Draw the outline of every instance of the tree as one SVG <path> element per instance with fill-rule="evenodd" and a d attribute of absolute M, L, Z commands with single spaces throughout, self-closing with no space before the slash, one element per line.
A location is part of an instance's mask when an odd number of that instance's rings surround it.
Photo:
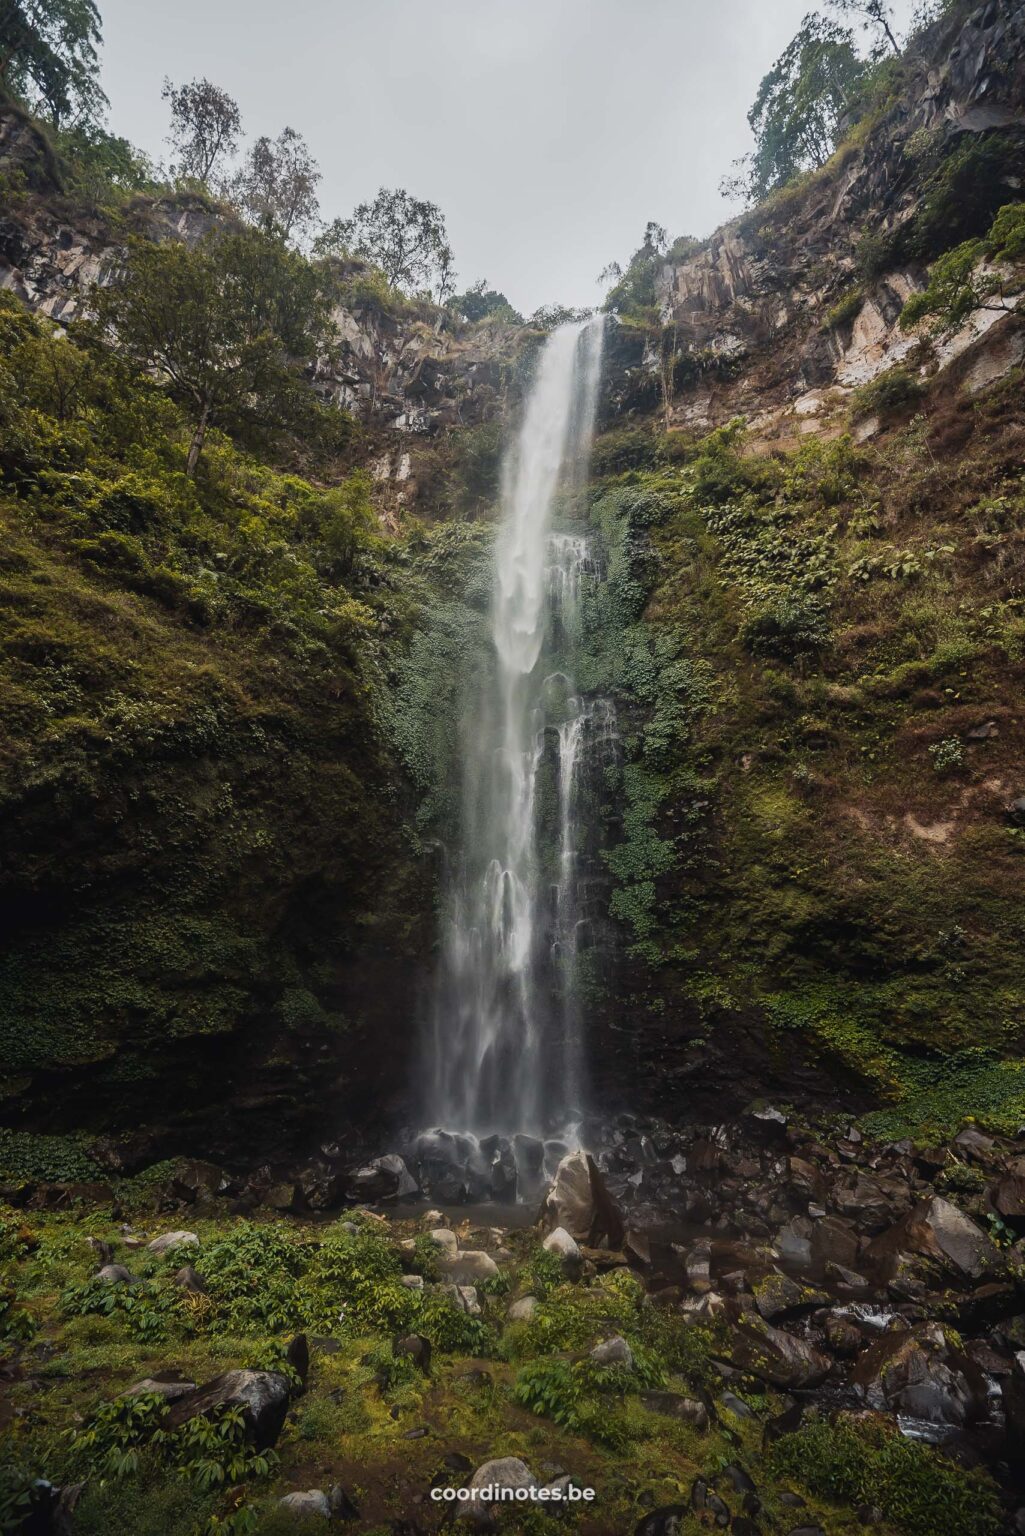
<path fill-rule="evenodd" d="M 286 249 L 278 238 L 254 230 L 236 234 L 213 233 L 193 249 L 180 242 L 132 242 L 124 281 L 96 292 L 95 303 L 99 323 L 114 333 L 125 355 L 139 367 L 154 372 L 158 381 L 186 409 L 194 425 L 185 472 L 193 476 L 210 425 L 236 431 L 252 425 L 283 427 L 295 416 L 297 397 L 305 391 L 301 369 L 326 347 L 330 333 L 329 308 L 316 271 L 300 254 Z"/>
<path fill-rule="evenodd" d="M 177 87 L 165 77 L 161 98 L 170 103 L 171 129 L 167 139 L 176 155 L 175 173 L 180 177 L 205 183 L 209 182 L 218 163 L 236 150 L 241 132 L 241 116 L 237 103 L 225 92 L 203 77 Z"/>
<path fill-rule="evenodd" d="M 448 240 L 444 217 L 437 205 L 415 198 L 402 189 L 381 188 L 372 203 L 359 204 L 349 219 L 335 219 L 318 242 L 317 249 L 321 254 L 354 255 L 371 261 L 381 269 L 390 284 L 415 293 L 433 285 L 442 302 L 442 288 L 452 283 L 452 252 Z"/>
<path fill-rule="evenodd" d="M 901 51 L 891 26 L 892 8 L 885 0 L 827 0 L 828 8 L 840 15 L 850 15 L 862 17 L 866 24 L 874 26 L 896 54 Z"/>
<path fill-rule="evenodd" d="M 818 167 L 830 157 L 859 100 L 859 94 L 868 66 L 858 55 L 851 30 L 814 13 L 806 16 L 798 33 L 763 79 L 747 118 L 755 137 L 755 150 L 736 164 L 735 174 L 721 182 L 721 191 L 728 196 L 744 195 L 751 202 L 786 184 L 804 170 Z"/>
<path fill-rule="evenodd" d="M 93 0 L 0 0 L 0 85 L 48 117 L 57 127 L 70 116 L 89 120 L 101 115 L 108 102 L 98 83 L 98 48 L 102 41 L 99 12 Z"/>
<path fill-rule="evenodd" d="M 617 261 L 610 262 L 598 277 L 600 285 L 609 287 L 604 306 L 606 310 L 617 313 L 636 313 L 653 307 L 657 301 L 656 287 L 658 274 L 665 262 L 668 243 L 667 230 L 655 221 L 646 223 L 641 245 L 634 253 L 625 271 Z"/>
<path fill-rule="evenodd" d="M 521 322 L 522 318 L 513 308 L 504 293 L 488 288 L 485 280 L 481 279 L 462 294 L 448 299 L 448 306 L 465 320 L 473 323 L 489 317 L 498 317 L 504 320 Z"/>
<path fill-rule="evenodd" d="M 286 240 L 305 236 L 318 221 L 319 207 L 316 188 L 321 179 L 319 168 L 302 136 L 290 127 L 286 127 L 275 142 L 265 135 L 254 142 L 232 187 L 233 200 L 246 217 L 260 230 Z"/>

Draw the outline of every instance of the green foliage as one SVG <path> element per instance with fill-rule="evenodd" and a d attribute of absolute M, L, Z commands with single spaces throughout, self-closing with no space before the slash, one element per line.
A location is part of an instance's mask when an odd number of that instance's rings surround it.
<path fill-rule="evenodd" d="M 926 288 L 910 297 L 900 313 L 901 329 L 912 329 L 931 316 L 933 334 L 942 335 L 956 330 L 978 309 L 1008 309 L 1003 297 L 1005 282 L 1002 272 L 982 269 L 985 261 L 1010 262 L 1025 259 L 1025 203 L 1007 204 L 999 211 L 986 237 L 967 240 L 943 254 L 931 267 Z"/>
<path fill-rule="evenodd" d="M 650 431 L 642 427 L 624 427 L 601 435 L 596 440 L 592 449 L 591 464 L 592 473 L 599 478 L 621 474 L 636 469 L 649 469 L 654 467 L 657 445 L 656 440 Z"/>
<path fill-rule="evenodd" d="M 944 776 L 957 771 L 964 767 L 965 761 L 964 747 L 958 737 L 948 737 L 930 746 L 928 750 L 936 773 Z"/>
<path fill-rule="evenodd" d="M 650 220 L 646 227 L 641 245 L 633 255 L 625 272 L 614 262 L 603 275 L 613 280 L 613 284 L 607 296 L 603 307 L 606 311 L 635 319 L 653 317 L 657 299 L 657 279 L 666 259 L 668 240 L 665 228 Z"/>
<path fill-rule="evenodd" d="M 133 1283 L 111 1282 L 95 1276 L 67 1286 L 61 1294 L 61 1310 L 64 1317 L 99 1316 L 115 1319 L 128 1336 L 147 1343 L 164 1341 L 172 1329 L 188 1327 L 188 1317 L 181 1288 L 162 1280 L 137 1280 Z"/>
<path fill-rule="evenodd" d="M 864 418 L 877 413 L 885 417 L 906 409 L 918 403 L 925 393 L 925 386 L 919 378 L 900 365 L 896 365 L 880 373 L 855 391 L 851 399 L 851 411 L 854 418 Z"/>
<path fill-rule="evenodd" d="M 860 312 L 864 302 L 864 295 L 861 287 L 856 284 L 845 290 L 826 312 L 822 323 L 826 329 L 841 330 L 850 325 Z"/>
<path fill-rule="evenodd" d="M 829 641 L 830 633 L 828 614 L 821 601 L 808 593 L 778 594 L 750 613 L 741 627 L 740 636 L 744 646 L 756 656 L 773 657 L 791 661 L 820 652 Z"/>
<path fill-rule="evenodd" d="M 229 1235 L 210 1245 L 203 1253 L 203 1280 L 215 1307 L 218 1326 L 233 1333 L 285 1331 L 302 1323 L 302 1314 L 296 1296 L 296 1283 L 310 1256 L 305 1244 L 292 1239 L 279 1226 L 241 1221 Z"/>
<path fill-rule="evenodd" d="M 195 248 L 173 240 L 159 245 L 137 240 L 130 245 L 127 270 L 119 282 L 98 290 L 94 298 L 100 324 L 116 333 L 125 355 L 140 369 L 151 369 L 195 424 L 185 472 L 193 475 L 209 427 L 269 432 L 300 424 L 311 403 L 300 370 L 328 345 L 329 315 L 321 279 L 314 267 L 271 236 L 252 231 L 241 234 L 211 233 Z"/>
<path fill-rule="evenodd" d="M 12 1130 L 4 1127 L 0 1129 L 0 1176 L 9 1179 L 41 1180 L 64 1182 L 95 1182 L 100 1174 L 97 1165 L 85 1151 L 89 1138 L 83 1134 L 60 1136 Z"/>
<path fill-rule="evenodd" d="M 838 145 L 842 130 L 849 126 L 853 113 L 862 102 L 867 67 L 857 54 L 852 31 L 816 13 L 806 16 L 799 31 L 763 78 L 747 119 L 755 138 L 754 153 L 737 163 L 734 177 L 724 184 L 724 191 L 756 202 L 777 188 L 787 185 L 801 172 L 824 164 Z"/>
<path fill-rule="evenodd" d="M 561 1258 L 538 1243 L 532 1251 L 526 1267 L 528 1290 L 542 1301 L 563 1284 L 564 1279 Z"/>
<path fill-rule="evenodd" d="M 522 317 L 513 308 L 504 293 L 488 288 L 485 280 L 481 279 L 470 287 L 462 294 L 447 299 L 447 307 L 467 322 L 476 323 L 487 320 L 507 324 L 523 324 Z"/>
<path fill-rule="evenodd" d="M 92 1475 L 122 1480 L 137 1477 L 150 1459 L 164 1461 L 203 1492 L 269 1476 L 278 1465 L 278 1455 L 272 1450 L 256 1451 L 249 1442 L 244 1411 L 240 1405 L 223 1406 L 213 1414 L 194 1418 L 173 1432 L 166 1428 L 168 1405 L 160 1395 L 143 1393 L 100 1404 L 82 1429 L 70 1432 L 69 1441 L 72 1464 Z"/>
<path fill-rule="evenodd" d="M 439 302 L 446 302 L 453 290 L 452 252 L 448 240 L 444 217 L 438 205 L 413 197 L 403 189 L 381 188 L 372 202 L 358 205 L 348 220 L 335 219 L 318 238 L 316 248 L 319 254 L 362 257 L 380 268 L 389 284 L 415 293 L 433 285 Z"/>
<path fill-rule="evenodd" d="M 985 1472 L 967 1472 L 932 1449 L 903 1437 L 894 1427 L 862 1424 L 843 1419 L 834 1424 L 815 1422 L 779 1440 L 769 1456 L 774 1473 L 794 1478 L 814 1493 L 849 1505 L 874 1504 L 903 1536 L 943 1536 L 953 1528 L 967 1536 L 994 1536 L 1001 1527 L 999 1497 Z"/>
<path fill-rule="evenodd" d="M 99 85 L 100 14 L 93 0 L 8 0 L 0 13 L 0 86 L 25 100 L 58 125 L 71 114 L 88 120 L 100 117 L 108 101 Z"/>

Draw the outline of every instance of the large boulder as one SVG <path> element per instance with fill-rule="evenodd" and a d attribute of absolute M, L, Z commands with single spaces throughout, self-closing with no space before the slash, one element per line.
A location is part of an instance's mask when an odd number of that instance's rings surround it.
<path fill-rule="evenodd" d="M 174 1429 L 200 1416 L 208 1417 L 224 1407 L 238 1407 L 242 1409 L 248 1438 L 257 1450 L 268 1449 L 275 1444 L 281 1431 L 289 1403 L 289 1384 L 285 1375 L 275 1372 L 241 1369 L 226 1372 L 171 1404 L 166 1427 Z"/>
<path fill-rule="evenodd" d="M 439 1257 L 439 1267 L 446 1277 L 458 1285 L 471 1285 L 481 1281 L 496 1277 L 500 1272 L 499 1267 L 493 1258 L 482 1250 L 464 1250 L 453 1255 Z"/>
<path fill-rule="evenodd" d="M 787 1390 L 819 1386 L 832 1368 L 830 1359 L 803 1340 L 770 1325 L 756 1313 L 742 1310 L 735 1301 L 728 1301 L 725 1308 L 725 1315 L 729 1325 L 724 1340 L 713 1345 L 713 1352 L 717 1358 L 774 1386 Z"/>
<path fill-rule="evenodd" d="M 592 1158 L 584 1151 L 574 1151 L 561 1159 L 542 1205 L 540 1221 L 548 1231 L 561 1227 L 579 1242 L 595 1247 L 603 1243 L 612 1248 L 618 1248 L 623 1240 L 624 1228 L 621 1214 Z"/>
<path fill-rule="evenodd" d="M 1002 1271 L 1003 1261 L 995 1244 L 970 1217 L 942 1197 L 935 1196 L 922 1200 L 894 1226 L 873 1240 L 867 1250 L 867 1258 L 878 1263 L 890 1280 L 919 1271 L 975 1279 Z"/>
<path fill-rule="evenodd" d="M 982 1371 L 949 1336 L 938 1322 L 926 1322 L 898 1332 L 888 1333 L 857 1357 L 851 1381 L 867 1406 L 878 1411 L 891 1412 L 929 1425 L 962 1428 L 987 1416 L 987 1381 Z"/>
<path fill-rule="evenodd" d="M 348 1198 L 359 1201 L 391 1201 L 414 1198 L 419 1194 L 419 1186 L 410 1173 L 404 1160 L 396 1154 L 390 1154 L 373 1160 L 353 1171 L 346 1182 Z"/>

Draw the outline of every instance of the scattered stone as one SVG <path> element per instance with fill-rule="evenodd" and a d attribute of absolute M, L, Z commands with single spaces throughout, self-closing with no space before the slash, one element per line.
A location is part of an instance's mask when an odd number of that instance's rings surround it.
<path fill-rule="evenodd" d="M 289 1493 L 278 1500 L 279 1506 L 288 1510 L 291 1514 L 304 1518 L 313 1517 L 330 1519 L 332 1514 L 330 1502 L 327 1495 L 318 1488 L 306 1491 Z"/>
<path fill-rule="evenodd" d="M 424 1289 L 424 1280 L 422 1276 L 418 1274 L 409 1274 L 400 1276 L 400 1284 L 405 1288 L 412 1290 L 420 1291 Z"/>
<path fill-rule="evenodd" d="M 192 1265 L 185 1265 L 172 1276 L 172 1282 L 192 1294 L 206 1294 L 206 1285 L 202 1278 Z"/>
<path fill-rule="evenodd" d="M 830 1372 L 830 1359 L 803 1340 L 770 1325 L 756 1314 L 742 1312 L 737 1302 L 727 1301 L 726 1310 L 731 1327 L 724 1343 L 716 1345 L 714 1351 L 717 1358 L 770 1384 L 785 1389 L 805 1388 L 819 1385 Z"/>
<path fill-rule="evenodd" d="M 504 1457 L 487 1461 L 477 1468 L 468 1485 L 471 1490 L 480 1490 L 490 1487 L 501 1489 L 529 1489 L 538 1487 L 537 1481 L 526 1463 L 515 1457 Z M 486 1507 L 494 1501 L 479 1499 L 473 1502 Z"/>
<path fill-rule="evenodd" d="M 590 1352 L 590 1358 L 601 1366 L 619 1365 L 631 1370 L 634 1363 L 633 1353 L 627 1341 L 619 1334 L 597 1344 Z"/>
<path fill-rule="evenodd" d="M 159 1256 L 172 1251 L 182 1246 L 190 1245 L 199 1246 L 200 1240 L 196 1233 L 185 1230 L 167 1232 L 146 1243 L 147 1251 Z"/>
<path fill-rule="evenodd" d="M 97 1273 L 96 1278 L 110 1284 L 126 1284 L 130 1285 L 135 1283 L 135 1278 L 125 1266 L 118 1264 L 105 1264 Z"/>
<path fill-rule="evenodd" d="M 458 1285 L 467 1284 L 492 1278 L 500 1273 L 499 1267 L 491 1256 L 481 1250 L 464 1250 L 440 1261 L 440 1266 L 444 1274 Z"/>
<path fill-rule="evenodd" d="M 511 1303 L 506 1317 L 511 1321 L 530 1321 L 534 1315 L 538 1304 L 537 1298 L 532 1295 L 527 1295 Z"/>
<path fill-rule="evenodd" d="M 932 1261 L 948 1272 L 953 1271 L 974 1279 L 1003 1267 L 1000 1252 L 990 1238 L 960 1209 L 941 1197 L 935 1196 L 919 1202 L 897 1225 L 875 1238 L 866 1251 L 869 1259 L 883 1262 L 889 1278 L 899 1274 L 917 1259 Z"/>
<path fill-rule="evenodd" d="M 555 1254 L 561 1259 L 564 1271 L 569 1274 L 579 1273 L 582 1262 L 579 1247 L 570 1233 L 560 1226 L 549 1233 L 542 1245 L 545 1250 Z"/>
<path fill-rule="evenodd" d="M 851 1381 L 867 1406 L 879 1411 L 887 1411 L 936 1426 L 964 1427 L 986 1416 L 987 1388 L 984 1374 L 961 1349 L 950 1342 L 941 1323 L 925 1322 L 900 1332 L 886 1334 L 857 1358 Z"/>
<path fill-rule="evenodd" d="M 651 1411 L 686 1422 L 703 1431 L 708 1428 L 709 1418 L 707 1408 L 701 1402 L 670 1391 L 648 1391 L 640 1394 L 640 1400 L 643 1406 Z"/>
<path fill-rule="evenodd" d="M 622 1241 L 624 1228 L 621 1214 L 592 1158 L 584 1151 L 575 1151 L 561 1158 L 542 1206 L 541 1223 L 552 1231 L 561 1229 L 577 1241 L 596 1246 L 603 1241 L 610 1247 L 617 1248 Z"/>
<path fill-rule="evenodd" d="M 675 1504 L 659 1507 L 648 1514 L 635 1526 L 634 1536 L 685 1536 L 691 1525 L 691 1512 L 688 1506 L 683 1504 Z"/>
<path fill-rule="evenodd" d="M 425 1375 L 429 1375 L 432 1352 L 431 1341 L 424 1336 L 414 1333 L 397 1337 L 393 1340 L 393 1356 L 409 1356 Z"/>
<path fill-rule="evenodd" d="M 762 1317 L 770 1321 L 778 1317 L 793 1315 L 827 1304 L 830 1299 L 827 1293 L 806 1286 L 778 1271 L 774 1271 L 753 1285 L 755 1306 Z"/>
<path fill-rule="evenodd" d="M 434 1228 L 441 1227 L 444 1221 L 444 1214 L 439 1210 L 432 1208 L 421 1217 L 421 1225 L 429 1229 Z"/>
<path fill-rule="evenodd" d="M 446 1228 L 440 1227 L 428 1232 L 429 1240 L 440 1250 L 447 1254 L 454 1256 L 458 1251 L 458 1240 L 454 1232 Z"/>

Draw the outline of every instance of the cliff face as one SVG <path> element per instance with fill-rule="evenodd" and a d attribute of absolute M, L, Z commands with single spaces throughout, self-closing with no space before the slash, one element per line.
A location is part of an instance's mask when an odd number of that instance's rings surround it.
<path fill-rule="evenodd" d="M 663 321 L 675 329 L 683 382 L 669 387 L 668 424 L 703 429 L 742 414 L 767 445 L 838 432 L 851 390 L 911 354 L 916 342 L 896 328 L 902 303 L 924 282 L 924 263 L 955 241 L 958 219 L 1017 196 L 1025 169 L 1020 131 L 1025 127 L 1025 15 L 1020 7 L 993 2 L 961 11 L 924 33 L 896 66 L 889 100 L 827 166 L 716 232 L 696 253 L 662 270 L 658 288 Z M 958 363 L 971 387 L 1003 375 L 1021 359 L 1024 344 L 1014 321 L 993 314 L 976 316 L 945 344 L 935 361 L 942 368 Z M 941 168 L 954 160 L 961 170 L 944 180 Z"/>

